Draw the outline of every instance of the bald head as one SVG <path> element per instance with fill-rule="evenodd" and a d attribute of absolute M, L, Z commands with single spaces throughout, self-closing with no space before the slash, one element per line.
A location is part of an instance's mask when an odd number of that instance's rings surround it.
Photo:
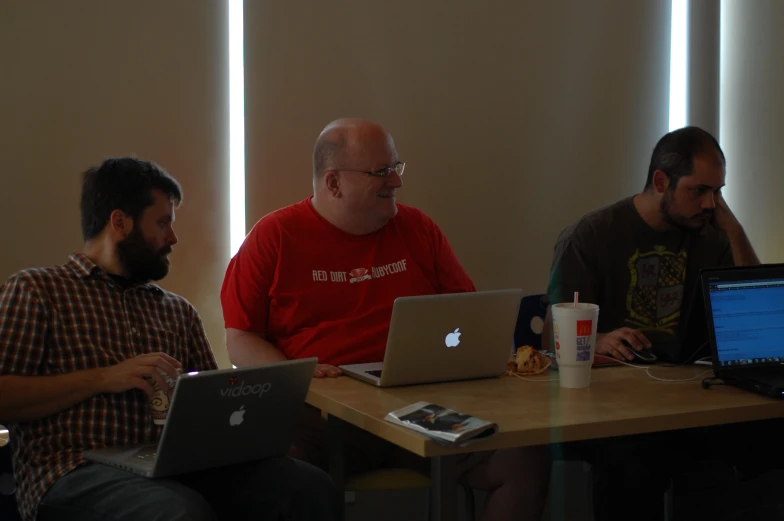
<path fill-rule="evenodd" d="M 402 187 L 402 168 L 393 139 L 383 127 L 369 121 L 358 119 L 339 119 L 326 126 L 316 141 L 313 154 L 314 170 L 312 207 L 325 219 L 342 231 L 356 235 L 364 235 L 376 231 L 397 215 L 396 190 Z"/>
<path fill-rule="evenodd" d="M 328 124 L 322 131 L 316 141 L 313 152 L 313 174 L 316 179 L 322 177 L 327 170 L 343 168 L 359 168 L 359 163 L 364 159 L 366 147 L 376 143 L 383 142 L 394 149 L 394 143 L 392 138 L 384 128 L 374 122 L 356 118 L 346 118 L 336 120 Z"/>

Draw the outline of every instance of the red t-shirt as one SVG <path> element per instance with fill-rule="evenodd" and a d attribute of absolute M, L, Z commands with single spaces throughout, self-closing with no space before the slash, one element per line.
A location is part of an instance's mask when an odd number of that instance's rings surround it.
<path fill-rule="evenodd" d="M 228 267 L 221 291 L 225 327 L 257 333 L 280 349 L 288 359 L 318 357 L 320 363 L 335 365 L 383 361 L 394 298 L 404 296 L 475 291 L 474 285 L 458 261 L 445 236 L 434 222 L 422 212 L 414 208 L 398 204 L 398 215 L 378 231 L 364 236 L 355 236 L 339 230 L 316 212 L 308 199 L 268 214 L 257 222 Z"/>

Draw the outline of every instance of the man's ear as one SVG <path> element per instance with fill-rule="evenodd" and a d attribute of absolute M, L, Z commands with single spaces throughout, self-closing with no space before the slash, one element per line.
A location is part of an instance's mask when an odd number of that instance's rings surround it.
<path fill-rule="evenodd" d="M 337 197 L 340 192 L 340 178 L 339 173 L 335 170 L 329 170 L 325 172 L 323 180 L 325 186 L 328 192 L 334 196 L 332 197 Z"/>
<path fill-rule="evenodd" d="M 668 174 L 661 170 L 656 170 L 653 175 L 653 179 L 652 184 L 654 188 L 657 193 L 664 193 L 670 186 L 670 178 Z"/>
<path fill-rule="evenodd" d="M 133 219 L 120 210 L 116 209 L 110 214 L 109 225 L 113 236 L 120 238 L 125 238 L 132 231 L 133 225 Z"/>

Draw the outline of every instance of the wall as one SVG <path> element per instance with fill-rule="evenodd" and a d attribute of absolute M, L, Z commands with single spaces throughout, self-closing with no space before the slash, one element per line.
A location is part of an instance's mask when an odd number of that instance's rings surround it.
<path fill-rule="evenodd" d="M 784 19 L 784 4 L 776 0 L 757 0 L 753 2 L 722 1 L 722 51 L 720 99 L 721 115 L 720 121 L 721 141 L 727 160 L 727 178 L 726 199 L 746 230 L 762 262 L 784 262 L 784 243 L 780 230 L 784 215 L 780 194 L 784 191 L 784 179 L 778 162 L 784 140 L 784 100 L 781 95 L 784 90 L 784 69 L 781 65 L 781 56 L 784 51 L 784 36 L 781 32 L 779 21 Z"/>
<path fill-rule="evenodd" d="M 668 125 L 670 3 L 654 0 L 627 2 L 592 0 L 453 2 L 446 0 L 382 2 L 293 0 L 285 2 L 246 2 L 245 24 L 247 176 L 248 226 L 267 212 L 307 197 L 311 192 L 311 153 L 314 140 L 325 123 L 342 116 L 365 117 L 382 123 L 395 137 L 401 157 L 408 163 L 399 201 L 420 207 L 441 225 L 465 267 L 480 289 L 522 286 L 526 292 L 544 292 L 555 240 L 561 229 L 587 211 L 642 189 L 652 148 Z"/>
<path fill-rule="evenodd" d="M 71 250 L 82 248 L 78 208 L 80 172 L 112 155 L 134 155 L 158 162 L 180 181 L 186 197 L 175 226 L 181 240 L 172 257 L 172 272 L 161 285 L 186 297 L 200 310 L 220 364 L 227 365 L 218 292 L 228 258 L 228 176 L 227 15 L 226 3 L 210 0 L 136 0 L 132 2 L 107 2 L 103 0 L 45 1 L 4 0 L 0 8 L 0 115 L 0 171 L 3 198 L 0 207 L 0 241 L 4 246 L 0 261 L 0 277 L 4 279 L 21 268 L 64 262 Z"/>

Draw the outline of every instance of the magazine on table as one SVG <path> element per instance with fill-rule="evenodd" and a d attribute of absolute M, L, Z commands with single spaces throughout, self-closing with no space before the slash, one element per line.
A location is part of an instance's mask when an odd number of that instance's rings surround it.
<path fill-rule="evenodd" d="M 389 422 L 412 429 L 429 437 L 442 444 L 462 446 L 471 441 L 491 436 L 498 431 L 498 426 L 494 423 L 461 413 L 426 401 L 414 403 L 401 409 L 388 413 L 385 418 Z"/>

